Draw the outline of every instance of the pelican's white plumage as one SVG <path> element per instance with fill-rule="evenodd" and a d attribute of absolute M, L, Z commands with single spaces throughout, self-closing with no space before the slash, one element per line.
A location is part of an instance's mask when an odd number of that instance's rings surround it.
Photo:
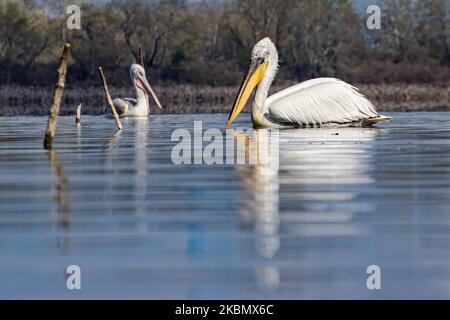
<path fill-rule="evenodd" d="M 277 93 L 269 97 L 266 101 L 270 117 L 278 121 L 292 123 L 301 125 L 306 124 L 317 124 L 336 123 L 340 124 L 353 122 L 368 118 L 379 116 L 371 102 L 367 99 L 354 87 L 338 79 L 330 78 L 319 78 L 306 81 Z"/>
<path fill-rule="evenodd" d="M 243 108 L 251 90 L 257 85 L 257 88 L 252 106 L 252 121 L 254 126 L 272 127 L 287 126 L 319 126 L 328 124 L 335 125 L 346 125 L 369 124 L 389 120 L 389 118 L 378 114 L 373 104 L 359 92 L 357 88 L 341 80 L 333 78 L 319 78 L 306 81 L 283 90 L 269 97 L 268 92 L 278 70 L 278 53 L 275 46 L 269 38 L 265 38 L 256 44 L 252 52 L 252 62 L 247 75 L 244 80 L 227 124 L 229 125 Z"/>
<path fill-rule="evenodd" d="M 149 113 L 149 102 L 148 97 L 152 96 L 157 106 L 161 109 L 163 109 L 158 99 L 150 85 L 147 80 L 145 71 L 143 67 L 137 64 L 132 64 L 130 68 L 130 75 L 132 83 L 135 88 L 136 92 L 136 99 L 130 98 L 117 98 L 113 100 L 114 107 L 115 107 L 120 117 L 148 117 Z M 108 108 L 105 110 L 110 114 L 110 109 Z"/>

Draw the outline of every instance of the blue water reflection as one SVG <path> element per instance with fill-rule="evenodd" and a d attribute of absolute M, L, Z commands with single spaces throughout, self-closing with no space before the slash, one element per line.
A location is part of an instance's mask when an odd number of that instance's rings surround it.
<path fill-rule="evenodd" d="M 225 135 L 226 115 L 156 115 L 148 119 L 124 119 L 124 132 L 115 132 L 113 120 L 85 115 L 79 128 L 72 117 L 60 117 L 54 151 L 48 152 L 41 148 L 46 121 L 43 117 L 1 118 L 0 138 L 0 298 L 255 298 L 450 298 L 450 284 L 450 113 L 400 113 L 392 115 L 396 121 L 376 129 L 348 128 L 268 131 L 263 129 L 251 130 L 249 117 L 240 117 L 234 126 L 250 130 L 231 130 L 237 148 L 244 148 L 246 159 L 257 159 L 256 164 L 190 165 L 174 165 L 170 154 L 177 141 L 170 141 L 173 130 L 180 128 L 193 132 L 194 120 L 202 120 L 203 130 L 218 128 Z M 80 265 L 82 272 L 82 291 L 68 291 L 65 285 L 65 268 L 71 264 Z M 366 268 L 374 263 L 382 269 L 382 290 L 368 290 Z M 280 152 L 265 149 L 275 133 Z M 257 148 L 245 148 L 252 140 L 257 142 Z"/>

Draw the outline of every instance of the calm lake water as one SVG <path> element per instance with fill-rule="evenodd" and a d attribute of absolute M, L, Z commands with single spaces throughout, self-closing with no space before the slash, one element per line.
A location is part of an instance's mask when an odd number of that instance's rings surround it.
<path fill-rule="evenodd" d="M 252 165 L 214 164 L 174 165 L 170 154 L 179 141 L 171 141 L 171 133 L 179 127 L 193 132 L 194 120 L 202 120 L 203 130 L 216 127 L 225 133 L 226 115 L 155 115 L 147 120 L 123 119 L 123 133 L 115 133 L 114 121 L 103 117 L 83 116 L 81 128 L 76 126 L 73 117 L 60 117 L 53 152 L 43 150 L 42 141 L 47 119 L 43 117 L 0 118 L 0 298 L 245 298 L 259 299 L 298 298 L 450 298 L 450 113 L 392 113 L 394 120 L 375 129 L 352 128 L 283 130 L 278 132 L 279 158 L 273 152 L 259 153 L 249 147 L 245 154 L 265 161 Z M 69 264 L 81 267 L 81 290 L 66 289 L 66 268 Z M 378 265 L 381 269 L 381 290 L 367 290 L 368 265 Z M 236 148 L 246 146 L 246 141 L 267 131 L 261 130 L 242 132 L 230 130 L 237 137 Z M 251 128 L 249 115 L 243 115 L 233 124 L 235 128 Z M 264 134 L 258 143 L 264 144 Z"/>

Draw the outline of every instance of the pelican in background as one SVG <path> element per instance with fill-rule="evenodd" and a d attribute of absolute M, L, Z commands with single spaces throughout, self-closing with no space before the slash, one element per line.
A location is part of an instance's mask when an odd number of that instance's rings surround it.
<path fill-rule="evenodd" d="M 149 113 L 149 104 L 148 97 L 151 95 L 157 106 L 162 110 L 162 106 L 146 78 L 145 71 L 143 67 L 138 64 L 132 64 L 130 68 L 130 75 L 132 83 L 136 90 L 136 99 L 130 98 L 118 98 L 113 100 L 113 103 L 116 110 L 120 117 L 148 117 Z M 110 111 L 109 107 L 106 111 Z"/>
<path fill-rule="evenodd" d="M 278 69 L 278 52 L 272 41 L 268 38 L 264 38 L 253 47 L 251 62 L 247 73 L 242 83 L 227 122 L 228 127 L 243 109 L 253 91 L 257 87 L 251 111 L 251 118 L 254 127 L 319 127 L 325 125 L 338 126 L 348 126 L 369 125 L 390 120 L 390 118 L 379 114 L 372 103 L 360 93 L 358 89 L 343 81 L 333 78 L 319 78 L 306 81 L 283 90 L 269 97 L 268 92 Z"/>

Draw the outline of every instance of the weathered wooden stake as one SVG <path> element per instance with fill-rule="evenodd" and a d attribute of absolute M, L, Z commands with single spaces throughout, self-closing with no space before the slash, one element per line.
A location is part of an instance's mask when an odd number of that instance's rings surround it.
<path fill-rule="evenodd" d="M 82 104 L 81 103 L 77 106 L 76 113 L 76 121 L 75 119 L 76 124 L 80 124 L 81 120 L 81 108 Z"/>
<path fill-rule="evenodd" d="M 118 130 L 122 130 L 122 125 L 120 120 L 113 103 L 107 84 L 106 80 L 101 67 L 98 68 L 98 69 L 100 77 L 101 78 L 104 90 L 107 100 L 107 101 L 110 106 L 114 119 L 115 119 Z"/>
<path fill-rule="evenodd" d="M 138 63 L 143 67 L 144 67 L 144 63 L 142 51 L 141 45 L 139 42 L 138 47 Z"/>
<path fill-rule="evenodd" d="M 67 63 L 69 54 L 70 44 L 66 43 L 64 47 L 59 66 L 57 80 L 55 86 L 52 103 L 50 110 L 48 122 L 45 136 L 43 145 L 45 149 L 52 149 L 52 144 L 53 138 L 55 134 L 57 121 L 58 116 L 63 92 L 67 70 Z"/>

